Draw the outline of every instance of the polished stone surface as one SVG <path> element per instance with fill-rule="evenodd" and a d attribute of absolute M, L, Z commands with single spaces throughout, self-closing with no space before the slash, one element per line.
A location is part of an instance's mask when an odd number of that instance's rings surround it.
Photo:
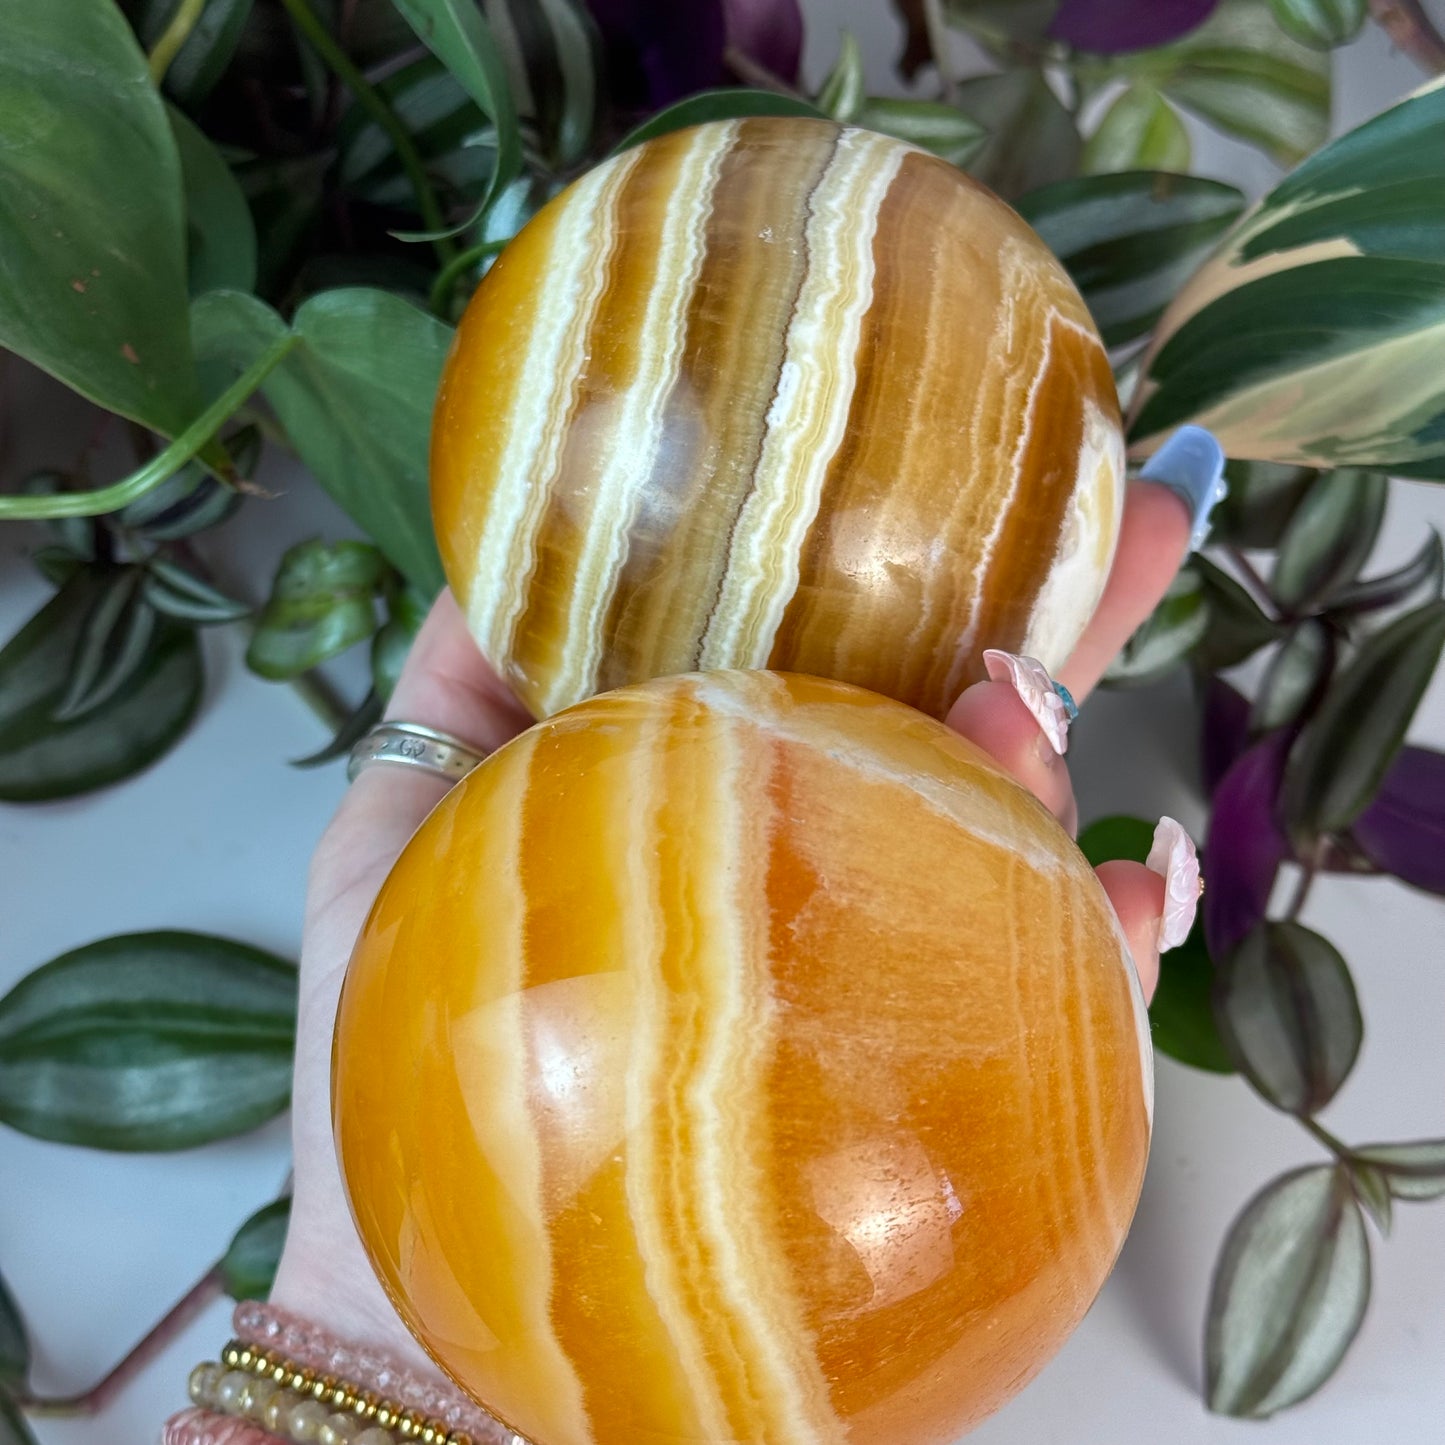
<path fill-rule="evenodd" d="M 447 573 L 483 649 L 538 717 L 627 681 L 701 668 L 768 667 L 853 681 L 942 716 L 965 684 L 980 679 L 986 646 L 1034 656 L 1057 672 L 1094 608 L 1111 560 L 1123 495 L 1123 462 L 1116 393 L 1105 353 L 1081 299 L 1058 263 L 1012 209 L 947 163 L 894 139 L 820 121 L 769 118 L 715 123 L 641 145 L 593 170 L 546 207 L 504 253 L 471 300 L 441 386 L 432 442 L 432 507 Z"/>
<path fill-rule="evenodd" d="M 1111 908 L 1087 863 L 1052 817 L 973 746 L 929 718 L 869 693 L 813 678 L 725 673 L 667 679 L 601 696 L 534 728 L 487 760 L 426 820 L 386 883 L 352 959 L 339 1014 L 334 1083 L 340 1158 L 361 1236 L 402 1316 L 440 1363 L 494 1413 L 539 1445 L 916 1444 L 950 1441 L 1024 1385 L 1089 1308 L 1120 1247 L 1140 1189 L 1149 1135 L 1153 1080 L 1142 1001 Z"/>

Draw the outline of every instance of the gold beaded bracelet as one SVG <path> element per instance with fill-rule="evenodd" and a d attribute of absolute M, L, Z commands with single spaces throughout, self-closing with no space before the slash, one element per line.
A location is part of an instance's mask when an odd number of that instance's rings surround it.
<path fill-rule="evenodd" d="M 254 1421 L 265 1429 L 301 1445 L 399 1445 L 403 1442 L 417 1442 L 421 1445 L 472 1445 L 471 1436 L 383 1397 L 298 1364 L 271 1351 L 233 1339 L 221 1353 L 221 1361 L 200 1364 L 191 1374 L 188 1394 L 197 1406 Z"/>

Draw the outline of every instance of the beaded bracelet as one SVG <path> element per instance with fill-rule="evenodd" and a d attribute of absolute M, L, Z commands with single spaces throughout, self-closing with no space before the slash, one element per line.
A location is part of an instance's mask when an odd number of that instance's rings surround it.
<path fill-rule="evenodd" d="M 202 1363 L 191 1374 L 188 1391 L 196 1406 L 224 1415 L 254 1421 L 272 1434 L 302 1445 L 400 1445 L 404 1442 L 418 1442 L 422 1445 L 474 1445 L 470 1434 L 332 1376 L 321 1375 L 274 1352 L 233 1339 L 222 1352 L 221 1362 Z"/>

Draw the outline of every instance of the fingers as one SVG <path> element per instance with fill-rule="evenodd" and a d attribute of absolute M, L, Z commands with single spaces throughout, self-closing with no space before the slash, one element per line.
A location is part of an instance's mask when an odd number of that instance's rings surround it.
<path fill-rule="evenodd" d="M 1173 580 L 1188 553 L 1192 516 L 1179 496 L 1165 486 L 1150 481 L 1135 481 L 1129 486 L 1115 560 L 1103 596 L 1081 640 L 1060 673 L 1060 678 L 1081 703 L 1138 626 L 1149 616 Z"/>
<path fill-rule="evenodd" d="M 1144 865 L 1125 860 L 1101 863 L 1096 871 L 1120 921 L 1136 966 L 1146 1001 L 1152 999 L 1159 977 L 1159 932 L 1164 909 L 1166 888 L 1164 878 Z"/>

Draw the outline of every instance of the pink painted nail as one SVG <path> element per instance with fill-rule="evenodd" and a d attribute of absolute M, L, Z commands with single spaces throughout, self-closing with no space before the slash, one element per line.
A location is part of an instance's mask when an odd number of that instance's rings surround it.
<path fill-rule="evenodd" d="M 1164 878 L 1166 890 L 1164 909 L 1159 928 L 1159 948 L 1162 952 L 1180 946 L 1190 934 L 1203 886 L 1194 842 L 1178 822 L 1166 816 L 1161 818 L 1156 827 L 1146 866 Z"/>
<path fill-rule="evenodd" d="M 1068 729 L 1077 711 L 1066 691 L 1056 684 L 1042 664 L 1035 659 L 995 649 L 984 650 L 983 659 L 990 681 L 1009 683 L 1035 718 L 1053 750 L 1060 755 L 1066 753 Z"/>

